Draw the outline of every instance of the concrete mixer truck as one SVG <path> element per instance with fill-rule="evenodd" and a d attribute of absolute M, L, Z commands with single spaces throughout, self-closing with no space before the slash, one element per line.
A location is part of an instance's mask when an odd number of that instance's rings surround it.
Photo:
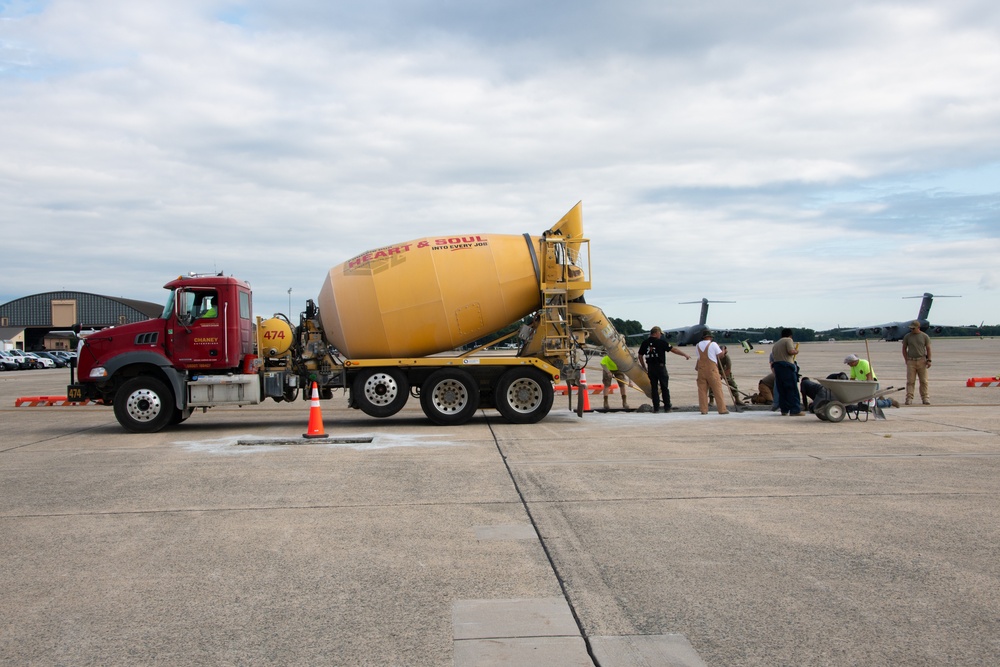
<path fill-rule="evenodd" d="M 197 409 L 309 398 L 313 382 L 324 399 L 340 388 L 349 394 L 349 406 L 379 419 L 395 415 L 413 395 L 430 421 L 445 425 L 466 423 L 478 409 L 494 409 L 512 423 L 534 423 L 548 415 L 553 402 L 553 382 L 576 385 L 586 358 L 583 345 L 588 337 L 603 346 L 616 363 L 648 396 L 649 383 L 625 341 L 600 310 L 582 299 L 590 284 L 589 240 L 583 237 L 580 203 L 540 236 L 477 234 L 431 237 L 375 248 L 328 270 L 316 302 L 309 300 L 296 323 L 280 313 L 268 319 L 252 318 L 252 291 L 247 282 L 219 274 L 182 276 L 165 284 L 169 294 L 161 318 L 99 330 L 82 339 L 68 390 L 69 401 L 91 400 L 112 406 L 117 420 L 129 432 L 154 432 L 185 420 Z M 517 331 L 468 350 L 461 349 L 516 322 Z M 515 349 L 495 350 L 496 344 L 512 342 Z"/>

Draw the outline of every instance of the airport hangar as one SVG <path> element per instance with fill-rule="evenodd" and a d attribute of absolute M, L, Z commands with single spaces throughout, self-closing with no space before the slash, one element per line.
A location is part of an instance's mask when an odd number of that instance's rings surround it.
<path fill-rule="evenodd" d="M 76 324 L 83 330 L 93 330 L 156 318 L 162 314 L 163 305 L 144 301 L 73 291 L 56 291 L 22 297 L 0 305 L 0 345 L 3 349 L 44 350 L 73 349 L 76 335 L 71 331 Z"/>

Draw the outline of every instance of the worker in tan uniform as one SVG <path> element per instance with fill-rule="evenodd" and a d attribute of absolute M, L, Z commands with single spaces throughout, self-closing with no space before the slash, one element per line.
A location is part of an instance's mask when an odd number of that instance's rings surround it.
<path fill-rule="evenodd" d="M 919 390 L 923 405 L 930 405 L 928 379 L 927 372 L 931 365 L 931 344 L 929 336 L 921 330 L 919 320 L 913 320 L 910 325 L 910 331 L 902 338 L 902 352 L 907 369 L 905 404 L 910 405 L 913 401 L 916 382 L 919 378 Z"/>
<path fill-rule="evenodd" d="M 718 414 L 728 414 L 722 388 L 721 377 L 719 371 L 719 359 L 722 351 L 719 345 L 714 342 L 712 332 L 708 329 L 704 329 L 702 336 L 702 341 L 697 344 L 696 349 L 698 357 L 696 364 L 699 407 L 701 414 L 708 414 L 708 393 L 710 388 L 717 399 Z"/>

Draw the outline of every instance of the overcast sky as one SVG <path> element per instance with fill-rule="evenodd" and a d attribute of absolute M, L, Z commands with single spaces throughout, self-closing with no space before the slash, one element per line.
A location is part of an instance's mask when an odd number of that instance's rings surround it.
<path fill-rule="evenodd" d="M 67 289 L 164 302 L 163 283 L 186 271 L 225 271 L 253 284 L 257 315 L 287 311 L 290 287 L 294 312 L 317 293 L 328 268 L 367 249 L 438 234 L 543 232 L 580 199 L 591 244 L 593 289 L 586 299 L 612 316 L 671 327 L 697 322 L 700 297 L 737 302 L 713 306 L 708 323 L 723 326 L 845 327 L 914 317 L 922 292 L 963 297 L 936 301 L 930 319 L 937 324 L 1000 323 L 1000 5 L 994 0 L 817 3 L 794 0 L 606 0 L 284 0 L 280 2 L 192 0 L 0 0 L 0 303 L 39 292 Z"/>

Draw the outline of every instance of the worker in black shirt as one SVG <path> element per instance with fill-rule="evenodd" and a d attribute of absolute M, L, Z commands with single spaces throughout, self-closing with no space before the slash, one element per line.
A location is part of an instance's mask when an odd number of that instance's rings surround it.
<path fill-rule="evenodd" d="M 690 356 L 662 339 L 662 330 L 658 325 L 651 329 L 650 336 L 640 346 L 638 355 L 640 367 L 646 372 L 649 378 L 652 392 L 653 412 L 659 412 L 660 402 L 660 393 L 658 389 L 658 384 L 662 391 L 664 412 L 668 412 L 672 409 L 668 386 L 669 379 L 665 363 L 665 356 L 668 351 L 685 357 L 685 359 L 690 360 Z"/>

